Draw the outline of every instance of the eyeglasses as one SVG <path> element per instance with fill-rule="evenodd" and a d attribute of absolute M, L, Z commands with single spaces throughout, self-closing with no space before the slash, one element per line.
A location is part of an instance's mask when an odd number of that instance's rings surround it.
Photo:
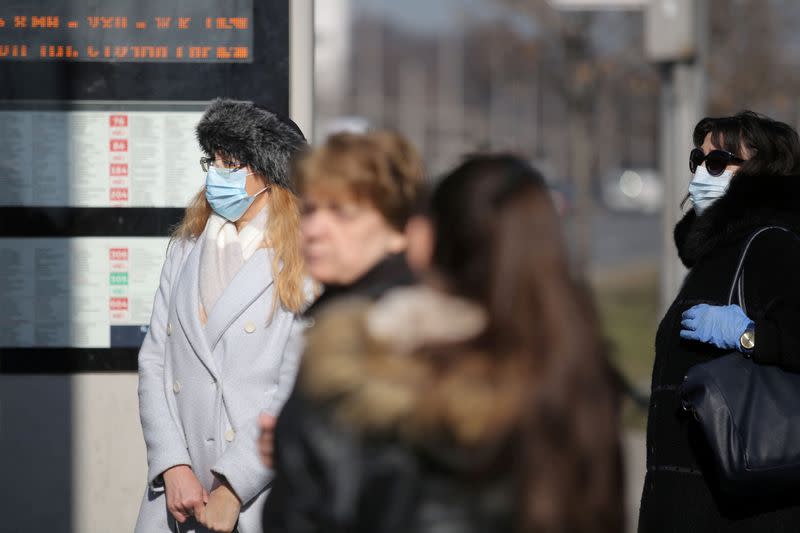
<path fill-rule="evenodd" d="M 200 160 L 200 164 L 203 171 L 206 172 L 208 171 L 210 167 L 220 168 L 232 171 L 236 171 L 242 169 L 247 165 L 238 162 L 227 160 L 222 160 L 222 165 L 217 165 L 215 158 L 207 157 L 202 157 Z"/>
<path fill-rule="evenodd" d="M 706 155 L 702 149 L 696 148 L 690 152 L 689 163 L 690 170 L 693 175 L 696 171 L 697 167 L 705 162 L 706 169 L 710 175 L 715 177 L 721 175 L 729 164 L 740 164 L 746 161 L 729 152 L 722 150 L 713 150 Z"/>

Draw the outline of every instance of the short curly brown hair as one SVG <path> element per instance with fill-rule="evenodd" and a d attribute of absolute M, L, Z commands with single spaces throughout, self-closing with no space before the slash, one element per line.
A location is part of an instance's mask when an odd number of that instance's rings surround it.
<path fill-rule="evenodd" d="M 389 131 L 375 131 L 364 134 L 342 133 L 330 136 L 323 145 L 315 148 L 298 158 L 294 167 L 294 179 L 298 191 L 302 196 L 310 190 L 328 192 L 333 196 L 349 198 L 373 205 L 396 230 L 402 231 L 416 207 L 418 195 L 423 184 L 423 165 L 417 150 L 402 135 Z"/>

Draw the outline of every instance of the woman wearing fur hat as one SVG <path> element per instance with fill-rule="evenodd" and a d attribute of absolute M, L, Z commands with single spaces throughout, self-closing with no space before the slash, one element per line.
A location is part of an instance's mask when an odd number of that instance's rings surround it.
<path fill-rule="evenodd" d="M 558 220 L 543 178 L 523 161 L 509 156 L 485 156 L 470 159 L 444 179 L 432 197 L 433 244 L 431 285 L 393 289 L 373 304 L 369 299 L 339 300 L 320 310 L 308 339 L 298 384 L 277 424 L 274 489 L 265 507 L 265 531 L 273 533 L 350 532 L 573 532 L 616 533 L 621 531 L 621 481 L 615 403 L 590 306 L 579 294 L 570 275 Z"/>
<path fill-rule="evenodd" d="M 800 138 L 790 126 L 751 112 L 744 112 L 732 117 L 702 119 L 694 130 L 689 166 L 693 176 L 688 188 L 693 207 L 674 228 L 679 257 L 690 270 L 679 293 L 660 324 L 657 334 L 647 438 L 647 470 L 639 520 L 640 532 L 787 532 L 800 530 L 800 497 L 798 493 L 768 494 L 761 491 L 744 501 L 727 497 L 715 477 L 714 459 L 700 429 L 681 411 L 678 390 L 690 366 L 736 351 L 760 364 L 775 365 L 800 372 L 800 275 Z M 728 305 L 729 293 L 744 246 L 760 229 L 769 228 L 753 239 L 743 265 L 743 283 L 746 312 L 737 304 Z"/>
<path fill-rule="evenodd" d="M 322 308 L 344 297 L 361 296 L 374 299 L 393 287 L 413 284 L 415 278 L 405 260 L 406 239 L 403 228 L 417 207 L 423 174 L 422 161 L 414 147 L 402 136 L 390 131 L 375 131 L 365 134 L 341 133 L 329 136 L 326 142 L 298 158 L 293 174 L 303 201 L 301 230 L 304 255 L 309 275 L 324 287 L 324 292 L 305 313 L 312 319 Z M 259 420 L 262 429 L 259 445 L 264 463 L 270 468 L 276 418 L 265 414 Z"/>
<path fill-rule="evenodd" d="M 272 475 L 260 464 L 256 444 L 258 415 L 262 411 L 278 414 L 294 383 L 303 326 L 297 315 L 308 301 L 309 292 L 299 245 L 299 207 L 289 181 L 289 159 L 307 145 L 297 126 L 249 103 L 215 99 L 197 125 L 197 137 L 206 156 L 200 161 L 207 181 L 188 208 L 170 243 L 155 299 L 150 328 L 139 354 L 139 386 L 140 414 L 148 455 L 148 483 L 135 530 L 142 533 L 169 532 L 232 531 L 237 523 L 240 533 L 260 531 L 260 513 Z"/>

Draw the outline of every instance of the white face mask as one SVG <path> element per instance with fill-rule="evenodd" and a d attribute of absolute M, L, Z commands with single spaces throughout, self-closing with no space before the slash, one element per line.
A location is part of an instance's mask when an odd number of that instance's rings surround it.
<path fill-rule="evenodd" d="M 699 215 L 713 203 L 725 194 L 733 176 L 733 171 L 727 170 L 718 176 L 711 176 L 704 165 L 698 166 L 689 185 L 688 190 L 690 198 L 694 206 L 695 211 Z"/>

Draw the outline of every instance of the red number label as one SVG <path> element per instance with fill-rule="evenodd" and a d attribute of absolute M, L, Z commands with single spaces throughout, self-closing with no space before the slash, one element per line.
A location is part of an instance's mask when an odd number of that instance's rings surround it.
<path fill-rule="evenodd" d="M 120 188 L 114 187 L 110 189 L 110 201 L 128 201 L 128 188 Z"/>
<path fill-rule="evenodd" d="M 128 127 L 128 119 L 127 115 L 109 115 L 109 123 L 111 127 Z"/>
<path fill-rule="evenodd" d="M 127 139 L 111 139 L 110 142 L 110 152 L 128 152 L 128 143 Z"/>
<path fill-rule="evenodd" d="M 109 248 L 109 259 L 113 261 L 128 261 L 128 248 Z"/>
<path fill-rule="evenodd" d="M 110 164 L 110 176 L 128 176 L 128 164 Z"/>
<path fill-rule="evenodd" d="M 128 297 L 110 297 L 110 309 L 113 311 L 120 311 L 128 309 Z"/>

